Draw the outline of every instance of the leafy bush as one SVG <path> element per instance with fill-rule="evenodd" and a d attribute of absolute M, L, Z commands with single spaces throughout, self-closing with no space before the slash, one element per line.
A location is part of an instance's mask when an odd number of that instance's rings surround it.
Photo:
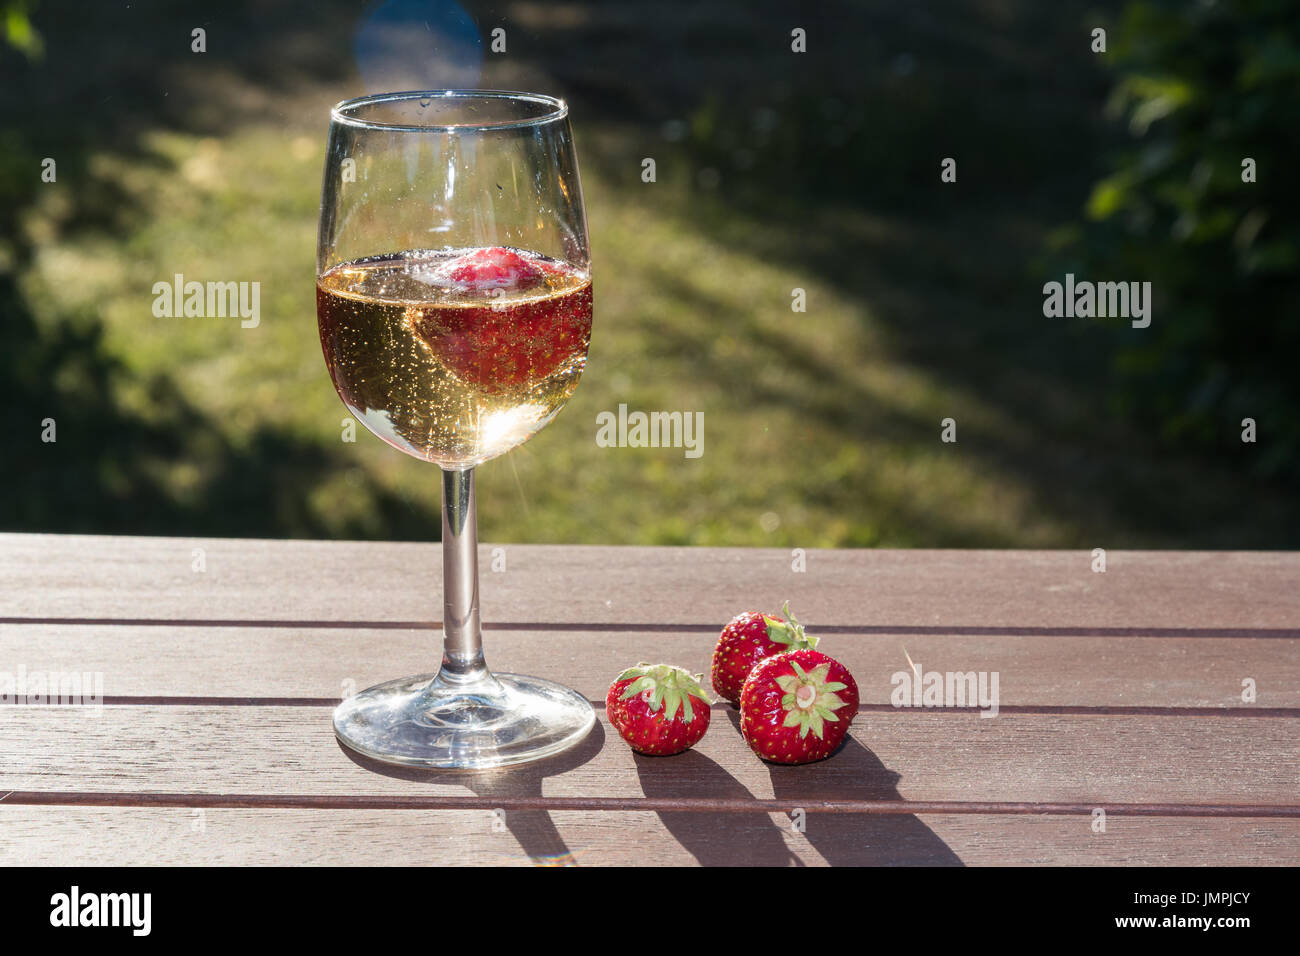
<path fill-rule="evenodd" d="M 1109 108 L 1126 122 L 1134 140 L 1092 192 L 1076 250 L 1089 274 L 1106 279 L 1151 280 L 1156 304 L 1151 328 L 1131 332 L 1131 343 L 1117 353 L 1119 412 L 1156 422 L 1166 443 L 1241 452 L 1241 419 L 1256 419 L 1259 438 L 1254 466 L 1261 475 L 1300 474 L 1300 379 L 1293 367 L 1300 354 L 1300 192 L 1296 183 L 1300 153 L 1300 5 L 1292 0 L 1196 1 L 1129 3 L 1111 36 L 1106 60 L 1118 75 Z M 1254 160 L 1255 182 L 1245 182 L 1247 159 Z"/>

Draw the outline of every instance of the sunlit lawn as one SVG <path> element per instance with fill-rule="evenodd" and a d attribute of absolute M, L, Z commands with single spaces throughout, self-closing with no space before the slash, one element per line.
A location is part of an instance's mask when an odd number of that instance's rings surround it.
<path fill-rule="evenodd" d="M 684 207 L 703 217 L 727 217 L 720 204 L 677 182 L 610 183 L 592 168 L 585 180 L 593 238 L 598 302 L 590 365 L 574 401 L 546 431 L 509 457 L 481 468 L 480 519 L 485 537 L 504 540 L 823 546 L 926 543 L 935 539 L 909 517 L 944 510 L 948 537 L 1046 544 L 1069 537 L 1069 527 L 1036 510 L 1011 477 L 985 473 L 937 437 L 946 409 L 962 408 L 964 427 L 992 423 L 975 396 L 960 396 L 891 357 L 865 308 L 782 261 L 762 261 L 694 231 L 679 218 Z M 342 442 L 344 411 L 326 377 L 313 324 L 313 262 L 322 142 L 304 132 L 253 126 L 219 140 L 158 131 L 145 139 L 156 164 L 97 155 L 98 172 L 116 178 L 138 207 L 127 235 L 57 235 L 60 199 L 53 190 L 28 221 L 33 235 L 48 237 L 23 285 L 29 300 L 51 316 L 92 308 L 106 324 L 106 346 L 141 381 L 164 374 L 238 446 L 242 437 L 266 419 L 314 442 L 340 447 L 354 465 L 428 516 L 438 503 L 434 467 L 400 456 L 361 430 L 354 445 Z M 152 284 L 180 272 L 188 279 L 260 281 L 262 318 L 258 328 L 241 329 L 238 318 L 154 318 Z M 623 402 L 633 409 L 704 412 L 703 455 L 689 460 L 682 449 L 600 448 L 595 443 L 596 415 Z M 309 489 L 311 510 L 336 534 L 385 531 L 368 525 L 367 485 L 346 469 Z M 899 413 L 933 422 L 933 441 L 909 442 L 870 437 L 872 407 L 852 407 L 860 394 Z M 202 459 L 171 465 L 165 481 L 179 500 L 202 492 Z M 816 411 L 830 405 L 863 420 L 860 441 Z M 145 419 L 153 413 L 144 391 L 127 399 Z M 807 313 L 790 309 L 795 286 L 806 291 Z M 736 377 L 751 379 L 764 401 L 734 387 Z"/>

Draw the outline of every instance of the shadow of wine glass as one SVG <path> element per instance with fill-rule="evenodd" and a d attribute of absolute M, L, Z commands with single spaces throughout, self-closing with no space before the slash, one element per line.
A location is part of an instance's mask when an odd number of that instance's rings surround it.
<path fill-rule="evenodd" d="M 873 866 L 914 865 L 941 866 L 962 866 L 962 861 L 933 830 L 913 814 L 893 814 L 806 812 L 802 836 L 830 865 Z M 900 775 L 886 767 L 873 752 L 853 736 L 852 730 L 838 750 L 828 759 L 817 763 L 795 766 L 766 763 L 776 801 L 788 804 L 787 814 L 818 801 L 853 800 L 903 801 L 897 787 Z M 739 734 L 739 713 L 728 709 L 727 715 Z"/>
<path fill-rule="evenodd" d="M 477 771 L 422 769 L 386 764 L 355 752 L 336 740 L 341 751 L 355 764 L 368 771 L 392 778 L 419 783 L 437 783 L 463 787 L 478 797 L 506 802 L 513 799 L 542 797 L 542 784 L 545 779 L 572 771 L 593 759 L 604 745 L 605 730 L 598 720 L 586 738 L 574 747 L 552 757 L 521 765 Z M 535 864 L 547 866 L 577 865 L 577 861 L 546 809 L 508 809 L 498 815 L 494 809 L 485 809 L 484 827 L 491 827 L 496 820 L 503 819 L 504 825 Z"/>

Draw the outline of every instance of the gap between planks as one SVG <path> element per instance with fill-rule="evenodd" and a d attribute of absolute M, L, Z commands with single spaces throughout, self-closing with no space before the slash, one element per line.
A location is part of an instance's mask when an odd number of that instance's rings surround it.
<path fill-rule="evenodd" d="M 792 802 L 772 799 L 537 797 L 420 795 L 382 796 L 102 792 L 14 791 L 0 795 L 0 806 L 128 806 L 245 809 L 253 808 L 343 810 L 500 810 L 701 812 L 718 813 L 789 812 Z M 1300 805 L 1115 803 L 1095 802 L 1091 803 L 847 800 L 801 803 L 799 808 L 808 813 L 890 815 L 956 814 L 983 815 L 1090 815 L 1100 806 L 1108 815 L 1237 818 L 1300 818 Z"/>
<path fill-rule="evenodd" d="M 1300 708 L 1280 708 L 1119 705 L 1000 705 L 997 713 L 1035 715 L 1238 717 L 1267 718 L 1300 718 Z M 100 706 L 220 706 L 243 707 L 335 707 L 341 702 L 336 698 L 207 696 L 190 695 L 104 695 Z M 983 713 L 985 709 L 977 706 L 929 707 L 896 707 L 891 704 L 859 704 L 858 713 L 896 714 L 905 715 L 919 710 L 951 716 L 965 716 Z M 89 705 L 61 700 L 35 705 L 6 700 L 0 706 L 84 707 Z M 605 709 L 605 700 L 588 699 L 588 703 L 596 709 Z M 724 712 L 733 708 L 720 702 L 712 705 L 711 710 Z"/>
<path fill-rule="evenodd" d="M 821 634 L 868 636 L 880 635 L 1104 637 L 1300 639 L 1300 628 L 1239 627 L 1217 628 L 1164 627 L 1113 627 L 869 625 L 826 625 L 809 628 Z M 442 630 L 442 621 L 395 621 L 248 619 L 125 618 L 6 616 L 0 618 L 0 625 L 121 626 L 125 627 L 154 626 L 231 628 L 363 629 Z M 604 622 L 503 622 L 483 625 L 484 631 L 529 631 L 635 633 L 712 633 L 718 631 L 722 625 L 664 623 L 638 624 Z"/>

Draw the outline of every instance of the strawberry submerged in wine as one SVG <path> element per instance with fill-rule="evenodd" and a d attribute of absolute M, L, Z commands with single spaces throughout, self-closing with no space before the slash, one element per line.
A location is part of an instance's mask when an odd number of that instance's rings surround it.
<path fill-rule="evenodd" d="M 575 389 L 585 364 L 591 328 L 592 292 L 588 274 L 567 264 L 522 250 L 497 248 L 407 252 L 341 264 L 318 278 L 318 318 L 327 366 L 342 400 L 369 429 L 403 451 L 450 468 L 470 467 L 497 456 L 524 442 L 554 417 Z"/>

